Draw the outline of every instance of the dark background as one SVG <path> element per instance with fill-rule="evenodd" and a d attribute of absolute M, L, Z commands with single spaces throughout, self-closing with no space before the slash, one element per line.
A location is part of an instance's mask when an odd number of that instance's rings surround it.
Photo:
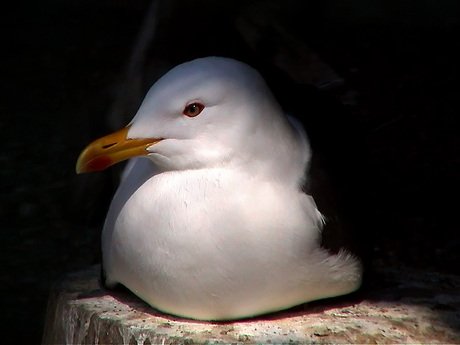
<path fill-rule="evenodd" d="M 292 36 L 313 50 L 346 81 L 346 85 L 328 92 L 337 95 L 352 94 L 357 104 L 351 105 L 353 120 L 359 123 L 374 171 L 371 185 L 375 217 L 369 225 L 369 231 L 376 231 L 373 249 L 377 264 L 389 266 L 405 266 L 451 274 L 460 274 L 460 244 L 457 194 L 459 159 L 458 121 L 460 92 L 459 83 L 460 5 L 458 1 L 304 1 L 224 1 L 212 6 L 210 1 L 174 1 L 168 8 L 159 6 L 163 12 L 153 43 L 146 54 L 154 61 L 145 84 L 172 66 L 189 58 L 210 55 L 227 55 L 238 57 L 248 54 L 270 61 L 279 41 L 269 39 L 256 47 L 245 46 L 234 27 L 235 19 L 242 14 L 258 14 L 256 22 L 264 28 L 266 37 L 270 37 L 270 30 L 280 23 L 290 31 L 282 37 Z M 38 343 L 42 332 L 48 292 L 52 282 L 63 274 L 99 262 L 99 238 L 104 215 L 116 182 L 109 171 L 88 176 L 75 176 L 74 168 L 79 152 L 92 140 L 126 123 L 119 118 L 108 120 L 113 111 L 114 99 L 131 90 L 125 84 L 128 62 L 150 1 L 127 1 L 58 1 L 48 0 L 38 2 L 24 2 L 4 15 L 2 32 L 0 124 L 2 139 L 0 152 L 1 220 L 0 282 L 1 324 L 7 342 Z"/>

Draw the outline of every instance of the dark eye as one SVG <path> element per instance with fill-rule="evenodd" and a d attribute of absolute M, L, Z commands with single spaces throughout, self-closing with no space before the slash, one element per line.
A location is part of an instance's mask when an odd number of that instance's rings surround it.
<path fill-rule="evenodd" d="M 194 117 L 200 114 L 204 108 L 204 105 L 203 105 L 199 103 L 193 103 L 186 106 L 183 112 L 183 114 L 189 117 Z"/>

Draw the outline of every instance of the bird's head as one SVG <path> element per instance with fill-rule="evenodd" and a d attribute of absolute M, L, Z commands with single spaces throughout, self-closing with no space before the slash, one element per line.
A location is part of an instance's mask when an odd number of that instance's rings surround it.
<path fill-rule="evenodd" d="M 136 115 L 127 127 L 95 141 L 86 147 L 79 157 L 76 169 L 78 173 L 100 170 L 123 160 L 137 156 L 146 156 L 162 170 L 192 169 L 215 166 L 237 161 L 244 162 L 270 154 L 268 147 L 278 140 L 277 133 L 280 126 L 290 126 L 277 103 L 259 73 L 245 64 L 228 58 L 208 57 L 185 63 L 174 68 L 157 81 L 148 92 Z"/>

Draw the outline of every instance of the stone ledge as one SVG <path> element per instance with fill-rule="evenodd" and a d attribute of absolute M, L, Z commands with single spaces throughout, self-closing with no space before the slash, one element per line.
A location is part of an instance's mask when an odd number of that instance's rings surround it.
<path fill-rule="evenodd" d="M 428 272 L 398 269 L 379 269 L 373 284 L 363 298 L 353 301 L 348 298 L 341 298 L 319 301 L 260 318 L 235 322 L 201 322 L 165 315 L 151 308 L 131 293 L 122 291 L 107 291 L 101 288 L 98 281 L 99 267 L 95 266 L 69 275 L 54 287 L 50 295 L 43 344 L 127 344 L 131 345 L 174 344 L 280 343 L 292 344 L 367 343 L 381 344 L 390 343 L 460 343 L 460 277 L 444 275 Z"/>

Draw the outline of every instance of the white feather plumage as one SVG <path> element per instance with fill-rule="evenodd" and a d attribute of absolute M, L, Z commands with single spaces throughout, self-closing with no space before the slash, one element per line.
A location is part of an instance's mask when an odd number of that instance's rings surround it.
<path fill-rule="evenodd" d="M 245 64 L 230 59 L 213 57 L 195 60 L 174 68 L 152 87 L 132 122 L 128 135 L 132 138 L 165 138 L 148 149 L 149 155 L 132 161 L 112 202 L 103 231 L 103 262 L 108 284 L 122 283 L 149 304 L 165 312 L 196 319 L 216 320 L 241 318 L 283 309 L 308 301 L 349 293 L 357 289 L 361 281 L 361 266 L 357 259 L 343 251 L 334 256 L 321 248 L 319 244 L 323 219 L 312 197 L 302 193 L 301 186 L 307 176 L 311 154 L 307 138 L 300 125 L 288 119 L 257 72 Z M 184 117 L 181 112 L 189 102 L 201 102 L 205 107 L 201 114 L 193 118 Z"/>

